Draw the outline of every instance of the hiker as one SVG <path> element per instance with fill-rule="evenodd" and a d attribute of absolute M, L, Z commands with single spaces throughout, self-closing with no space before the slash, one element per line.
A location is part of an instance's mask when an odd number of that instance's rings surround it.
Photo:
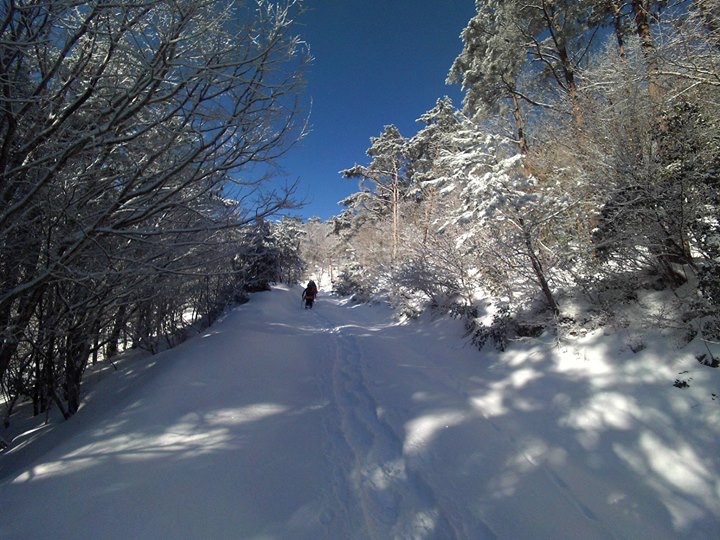
<path fill-rule="evenodd" d="M 312 309 L 313 303 L 318 291 L 317 287 L 314 281 L 310 280 L 302 295 L 302 298 L 305 302 L 305 309 Z"/>

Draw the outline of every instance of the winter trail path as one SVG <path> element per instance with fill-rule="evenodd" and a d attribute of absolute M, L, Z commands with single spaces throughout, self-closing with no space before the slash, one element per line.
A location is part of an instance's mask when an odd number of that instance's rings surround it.
<path fill-rule="evenodd" d="M 118 399 L 105 405 L 95 400 L 59 429 L 65 433 L 58 444 L 26 464 L 19 459 L 12 470 L 0 468 L 0 539 L 30 538 L 355 539 L 426 539 L 675 537 L 666 508 L 649 488 L 633 478 L 619 479 L 598 466 L 596 471 L 571 453 L 572 444 L 561 431 L 555 440 L 547 440 L 548 429 L 523 423 L 538 417 L 500 416 L 478 351 L 462 345 L 459 323 L 438 320 L 427 325 L 397 325 L 386 308 L 350 305 L 338 299 L 321 295 L 313 310 L 302 310 L 299 289 L 276 288 L 235 309 L 202 335 L 156 357 L 156 364 Z M 435 325 L 445 325 L 435 333 L 426 332 Z"/>

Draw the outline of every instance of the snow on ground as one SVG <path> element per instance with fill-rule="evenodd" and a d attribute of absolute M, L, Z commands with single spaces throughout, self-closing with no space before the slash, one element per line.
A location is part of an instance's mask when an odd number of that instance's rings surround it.
<path fill-rule="evenodd" d="M 593 331 L 572 343 L 550 339 L 517 342 L 506 354 L 479 352 L 463 340 L 460 322 L 429 317 L 399 325 L 385 306 L 356 306 L 322 293 L 313 310 L 302 310 L 299 288 L 278 287 L 231 311 L 210 329 L 173 350 L 123 364 L 118 372 L 106 371 L 89 385 L 88 400 L 73 419 L 14 436 L 12 449 L 0 456 L 0 539 L 39 538 L 230 538 L 234 539 L 495 538 L 720 538 L 720 401 L 712 399 L 718 392 L 718 371 L 698 364 L 693 355 L 662 337 L 645 336 L 642 351 L 632 353 L 626 336 Z M 674 388 L 671 382 L 679 376 L 690 381 L 690 388 Z"/>

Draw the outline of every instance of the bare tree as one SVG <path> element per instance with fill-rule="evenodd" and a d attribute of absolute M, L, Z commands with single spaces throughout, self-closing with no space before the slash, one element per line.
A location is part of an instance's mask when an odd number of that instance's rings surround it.
<path fill-rule="evenodd" d="M 118 275 L 140 288 L 165 273 L 165 288 L 199 274 L 213 273 L 230 261 L 228 251 L 214 248 L 234 239 L 224 232 L 290 205 L 290 191 L 263 193 L 266 176 L 251 177 L 250 164 L 269 164 L 301 135 L 296 96 L 303 83 L 299 75 L 308 56 L 301 41 L 290 32 L 295 1 L 237 4 L 211 0 L 150 0 L 28 3 L 4 0 L 0 28 L 0 299 L 0 325 L 4 334 L 0 349 L 0 379 L 13 363 L 34 355 L 28 337 L 42 320 L 53 320 L 59 331 L 48 341 L 46 355 L 65 355 L 65 393 L 70 396 L 69 414 L 76 410 L 78 382 L 91 351 L 87 335 L 115 333 L 116 323 L 101 315 L 108 310 L 130 320 L 131 311 L 145 327 L 141 334 L 159 329 L 148 320 L 163 319 L 161 302 L 151 305 L 119 286 Z M 66 344 L 57 342 L 62 327 L 68 331 Z M 50 318 L 44 309 L 61 310 Z"/>

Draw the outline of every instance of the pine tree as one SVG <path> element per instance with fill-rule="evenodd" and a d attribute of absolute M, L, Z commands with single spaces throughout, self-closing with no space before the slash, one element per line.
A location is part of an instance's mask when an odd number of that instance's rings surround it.
<path fill-rule="evenodd" d="M 477 13 L 470 21 L 461 34 L 463 50 L 453 63 L 447 78 L 448 84 L 460 83 L 465 93 L 463 103 L 464 110 L 471 116 L 492 114 L 503 111 L 509 102 L 512 111 L 518 144 L 521 152 L 527 152 L 528 146 L 525 124 L 520 105 L 519 90 L 519 80 L 526 61 L 527 47 L 522 20 L 512 4 L 490 0 L 486 1 L 476 0 Z"/>
<path fill-rule="evenodd" d="M 477 251 L 480 244 L 484 245 L 477 258 L 495 261 L 488 270 L 506 275 L 508 281 L 530 279 L 538 285 L 549 308 L 556 315 L 559 311 L 548 277 L 556 255 L 542 239 L 568 207 L 567 200 L 554 190 L 552 184 L 541 184 L 524 170 L 522 154 L 514 153 L 514 144 L 504 137 L 488 134 L 474 122 L 467 119 L 454 134 L 452 150 L 443 153 L 437 160 L 435 169 L 438 173 L 436 184 L 445 192 L 458 193 L 459 207 L 448 217 L 463 233 L 457 241 L 471 250 Z"/>
<path fill-rule="evenodd" d="M 390 213 L 392 226 L 392 260 L 396 261 L 400 237 L 400 204 L 411 183 L 408 150 L 408 142 L 394 125 L 387 125 L 380 136 L 371 138 L 371 145 L 367 151 L 367 155 L 372 159 L 368 166 L 356 165 L 340 172 L 346 178 L 360 178 L 360 187 L 365 196 L 361 199 L 356 199 L 356 203 L 362 200 L 366 210 L 375 213 L 378 218 L 386 213 Z"/>
<path fill-rule="evenodd" d="M 435 107 L 423 114 L 418 120 L 425 125 L 417 134 L 410 139 L 408 147 L 413 170 L 414 186 L 417 191 L 416 198 L 417 202 L 422 208 L 423 215 L 422 224 L 422 243 L 427 244 L 430 234 L 431 227 L 436 215 L 442 215 L 442 210 L 437 207 L 440 203 L 435 182 L 436 176 L 435 163 L 442 153 L 451 149 L 453 135 L 460 125 L 461 120 L 459 111 L 454 107 L 450 98 L 446 97 L 437 100 Z"/>

